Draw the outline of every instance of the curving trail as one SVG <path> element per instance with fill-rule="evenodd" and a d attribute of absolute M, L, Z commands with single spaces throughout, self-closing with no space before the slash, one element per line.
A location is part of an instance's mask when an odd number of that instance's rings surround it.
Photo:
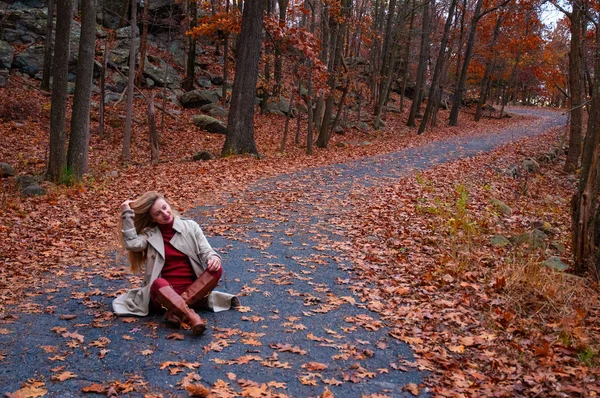
<path fill-rule="evenodd" d="M 28 313 L 18 313 L 16 321 L 0 325 L 0 350 L 0 394 L 15 392 L 29 378 L 43 378 L 49 397 L 81 397 L 81 389 L 93 383 L 136 386 L 136 390 L 121 395 L 140 396 L 151 393 L 165 396 L 187 396 L 177 385 L 190 372 L 200 375 L 204 386 L 211 386 L 220 379 L 239 395 L 252 382 L 261 383 L 278 382 L 268 387 L 271 392 L 296 397 L 319 396 L 327 386 L 337 397 L 353 397 L 378 393 L 392 397 L 413 396 L 402 388 L 408 383 L 419 383 L 426 374 L 402 365 L 414 359 L 407 345 L 389 335 L 386 323 L 352 295 L 352 266 L 345 254 L 350 248 L 343 225 L 345 210 L 362 203 L 353 193 L 359 187 L 382 185 L 424 168 L 493 150 L 501 145 L 566 124 L 566 115 L 547 110 L 514 108 L 509 112 L 538 117 L 535 121 L 469 138 L 454 138 L 392 153 L 263 180 L 222 204 L 194 209 L 186 214 L 199 220 L 213 246 L 223 254 L 226 267 L 225 279 L 220 289 L 241 294 L 245 312 L 204 313 L 211 327 L 203 337 L 194 340 L 186 331 L 183 340 L 166 339 L 173 331 L 161 323 L 160 316 L 127 320 L 114 318 L 109 312 L 113 293 L 131 285 L 124 273 L 108 273 L 103 277 L 93 275 L 85 280 L 63 280 L 34 296 Z M 51 378 L 67 370 L 76 377 L 54 382 Z M 75 332 L 82 336 L 83 340 L 66 335 Z M 75 319 L 65 319 L 64 315 L 76 315 Z"/>

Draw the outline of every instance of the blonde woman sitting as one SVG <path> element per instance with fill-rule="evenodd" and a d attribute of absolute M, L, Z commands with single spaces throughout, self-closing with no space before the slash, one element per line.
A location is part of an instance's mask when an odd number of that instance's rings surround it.
<path fill-rule="evenodd" d="M 152 191 L 144 194 L 136 200 L 126 200 L 121 204 L 122 215 L 118 223 L 119 231 L 122 236 L 122 243 L 127 252 L 132 271 L 137 272 L 144 267 L 143 287 L 130 290 L 113 301 L 113 310 L 118 315 L 128 315 L 145 316 L 153 309 L 166 308 L 165 318 L 168 322 L 178 325 L 183 322 L 191 326 L 194 335 L 200 335 L 206 330 L 206 323 L 193 309 L 208 309 L 218 312 L 231 308 L 233 302 L 237 305 L 237 299 L 233 295 L 213 291 L 222 276 L 222 259 L 211 247 L 198 224 L 193 220 L 181 218 L 170 206 L 163 195 Z"/>

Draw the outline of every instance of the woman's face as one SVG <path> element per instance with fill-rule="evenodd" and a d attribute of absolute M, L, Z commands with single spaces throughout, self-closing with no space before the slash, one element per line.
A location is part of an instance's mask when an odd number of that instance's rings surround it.
<path fill-rule="evenodd" d="M 150 209 L 150 215 L 153 221 L 159 224 L 169 224 L 173 221 L 173 217 L 171 208 L 167 202 L 163 199 L 159 198 Z"/>

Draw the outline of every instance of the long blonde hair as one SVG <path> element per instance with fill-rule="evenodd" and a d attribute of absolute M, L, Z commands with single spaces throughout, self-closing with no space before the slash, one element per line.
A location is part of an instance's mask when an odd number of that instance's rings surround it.
<path fill-rule="evenodd" d="M 137 234 L 140 234 L 153 227 L 156 225 L 150 214 L 150 210 L 156 201 L 160 199 L 166 200 L 162 194 L 154 191 L 149 191 L 142 195 L 129 205 L 134 212 L 134 225 Z M 147 249 L 137 252 L 127 251 L 127 254 L 130 265 L 133 272 L 139 272 L 146 259 Z M 125 249 L 122 233 L 123 220 L 121 216 L 119 216 L 117 226 L 117 232 L 119 236 L 119 241 L 125 251 Z M 171 209 L 173 216 L 179 215 L 175 210 Z"/>

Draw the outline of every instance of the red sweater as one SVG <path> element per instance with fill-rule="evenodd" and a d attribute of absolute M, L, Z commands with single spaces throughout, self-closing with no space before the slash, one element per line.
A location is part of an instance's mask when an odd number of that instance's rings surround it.
<path fill-rule="evenodd" d="M 161 277 L 171 284 L 175 290 L 179 293 L 183 292 L 196 278 L 188 256 L 175 248 L 170 242 L 176 232 L 173 228 L 173 222 L 167 225 L 157 224 L 163 237 L 165 253 L 165 263 L 161 273 Z"/>

